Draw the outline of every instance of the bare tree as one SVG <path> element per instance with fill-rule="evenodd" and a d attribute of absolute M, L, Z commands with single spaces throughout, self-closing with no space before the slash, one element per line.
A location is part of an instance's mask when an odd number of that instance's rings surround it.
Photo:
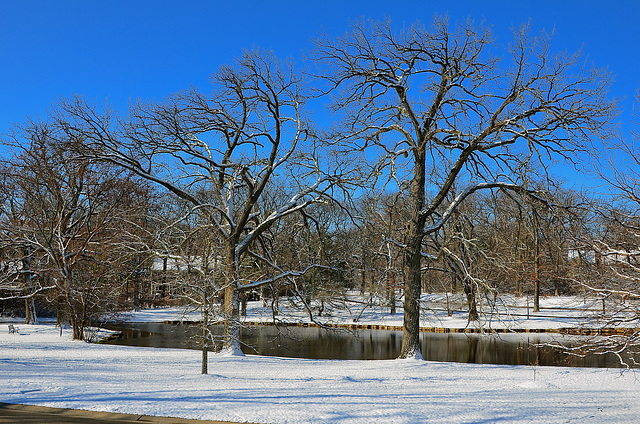
<path fill-rule="evenodd" d="M 169 294 L 173 297 L 177 296 L 182 300 L 186 300 L 186 310 L 199 310 L 202 314 L 202 320 L 199 326 L 201 331 L 198 337 L 202 353 L 202 374 L 208 374 L 208 353 L 214 346 L 214 335 L 211 329 L 211 324 L 216 322 L 216 317 L 220 315 L 219 300 L 223 294 L 224 288 L 222 259 L 224 255 L 223 244 L 216 237 L 216 232 L 212 230 L 213 223 L 208 221 L 209 216 L 200 209 L 193 209 L 190 204 L 179 198 L 166 196 L 166 204 L 161 213 L 154 214 L 157 231 L 154 235 L 155 243 L 148 247 L 156 260 L 160 259 L 163 263 L 161 279 L 165 284 L 170 282 L 173 287 Z"/>
<path fill-rule="evenodd" d="M 128 173 L 108 165 L 74 160 L 68 151 L 58 149 L 57 144 L 62 135 L 44 122 L 31 121 L 15 130 L 5 141 L 16 153 L 5 164 L 3 178 L 12 192 L 5 192 L 5 206 L 10 205 L 13 219 L 3 220 L 0 234 L 3 251 L 21 252 L 19 271 L 24 275 L 25 287 L 31 299 L 35 293 L 43 292 L 55 302 L 64 305 L 62 312 L 72 325 L 74 339 L 84 339 L 84 329 L 94 321 L 120 309 L 122 283 L 128 277 L 123 265 L 132 248 L 126 236 L 128 227 L 140 225 L 134 222 L 144 208 L 145 186 L 132 181 Z"/>
<path fill-rule="evenodd" d="M 405 231 L 405 274 L 404 333 L 401 357 L 420 357 L 419 336 L 422 262 L 437 255 L 423 250 L 425 237 L 439 232 L 464 200 L 479 190 L 502 189 L 523 190 L 522 182 L 517 180 L 517 170 L 530 161 L 546 163 L 558 159 L 574 160 L 578 154 L 590 152 L 590 138 L 604 132 L 616 105 L 605 97 L 610 78 L 606 71 L 584 67 L 580 55 L 554 54 L 550 51 L 550 36 L 531 36 L 527 27 L 514 30 L 514 40 L 505 48 L 494 44 L 489 29 L 466 22 L 449 25 L 445 19 L 435 19 L 429 28 L 419 23 L 397 30 L 389 22 L 357 21 L 344 36 L 332 40 L 325 36 L 318 39 L 310 57 L 317 66 L 316 74 L 324 84 L 324 91 L 334 96 L 333 108 L 343 116 L 343 126 L 335 134 L 336 140 L 347 146 L 379 153 L 374 169 L 379 180 L 397 183 L 397 189 L 408 191 L 411 204 L 411 215 Z M 454 185 L 460 189 L 455 197 L 449 196 Z"/>
<path fill-rule="evenodd" d="M 13 301 L 24 301 L 25 311 L 25 324 L 37 324 L 38 321 L 35 298 L 56 286 L 46 284 L 41 278 L 33 278 L 38 275 L 33 271 L 34 252 L 31 244 L 18 241 L 17 229 L 22 229 L 29 213 L 18 193 L 20 192 L 18 182 L 12 176 L 11 167 L 4 167 L 1 176 L 0 190 L 2 201 L 0 224 L 0 248 L 2 263 L 0 270 L 0 301 L 6 302 Z"/>
<path fill-rule="evenodd" d="M 357 212 L 360 222 L 361 242 L 362 255 L 366 260 L 365 264 L 368 271 L 369 287 L 370 293 L 381 299 L 385 299 L 384 304 L 389 307 L 390 314 L 396 314 L 396 303 L 401 293 L 403 260 L 401 241 L 408 211 L 406 205 L 406 200 L 401 193 L 385 193 L 379 196 L 372 196 L 362 199 Z"/>
<path fill-rule="evenodd" d="M 118 118 L 107 108 L 102 110 L 78 98 L 59 104 L 58 122 L 74 138 L 86 157 L 113 163 L 159 185 L 190 204 L 192 209 L 206 213 L 216 236 L 224 244 L 224 313 L 226 348 L 240 354 L 239 331 L 239 298 L 240 293 L 305 271 L 283 269 L 260 250 L 261 239 L 278 220 L 303 210 L 312 203 L 327 201 L 338 183 L 344 180 L 342 158 L 331 158 L 316 149 L 312 130 L 303 115 L 304 95 L 300 78 L 295 74 L 292 64 L 278 61 L 268 52 L 247 52 L 231 66 L 224 66 L 211 77 L 215 90 L 208 95 L 193 89 L 171 96 L 161 103 L 139 104 L 132 107 L 127 117 Z M 295 189 L 289 197 L 269 210 L 260 210 L 259 205 L 269 183 L 279 178 Z M 261 281 L 242 276 L 241 264 L 249 258 L 273 269 L 272 276 Z M 320 160 L 331 160 L 331 167 L 321 168 Z"/>
<path fill-rule="evenodd" d="M 640 350 L 640 334 L 637 330 L 640 314 L 640 159 L 638 152 L 640 115 L 636 108 L 634 121 L 630 134 L 609 142 L 610 155 L 606 159 L 610 162 L 601 164 L 600 176 L 607 184 L 609 192 L 601 198 L 592 202 L 587 219 L 571 239 L 570 257 L 574 269 L 571 278 L 574 284 L 583 288 L 586 295 L 601 301 L 601 314 L 592 318 L 599 331 L 609 331 L 616 329 L 614 333 L 595 336 L 574 346 L 560 346 L 574 355 L 615 355 L 624 366 L 638 366 L 637 355 Z M 636 94 L 635 108 L 640 104 L 640 94 Z"/>

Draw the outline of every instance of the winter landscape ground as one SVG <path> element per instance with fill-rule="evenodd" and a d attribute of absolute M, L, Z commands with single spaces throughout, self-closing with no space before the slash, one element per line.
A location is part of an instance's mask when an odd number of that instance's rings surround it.
<path fill-rule="evenodd" d="M 566 296 L 548 296 L 540 298 L 541 312 L 533 313 L 533 301 L 524 297 L 502 297 L 492 305 L 486 304 L 480 305 L 481 318 L 479 322 L 468 323 L 466 299 L 462 295 L 430 294 L 422 294 L 423 311 L 421 317 L 421 327 L 436 328 L 485 328 L 488 332 L 492 329 L 552 329 L 578 327 L 597 327 L 603 324 L 601 299 Z M 349 292 L 344 297 L 325 302 L 322 310 L 322 314 L 318 314 L 318 302 L 312 305 L 313 318 L 322 324 L 345 324 L 402 326 L 403 320 L 402 306 L 397 305 L 397 313 L 390 315 L 389 308 L 384 301 L 360 296 L 358 292 Z M 133 322 L 194 321 L 201 319 L 199 311 L 190 311 L 183 308 L 159 308 L 138 310 L 122 315 L 123 319 Z M 299 304 L 286 299 L 279 302 L 277 319 L 290 323 L 311 322 L 309 312 Z M 246 321 L 257 322 L 271 322 L 274 318 L 272 304 L 256 301 L 248 303 Z M 634 322 L 627 323 L 633 326 Z"/>
<path fill-rule="evenodd" d="M 152 415 L 265 423 L 418 423 L 537 422 L 542 423 L 599 422 L 636 423 L 640 414 L 640 377 L 635 370 L 462 364 L 409 360 L 363 361 L 311 360 L 271 357 L 210 355 L 208 375 L 200 375 L 200 351 L 113 346 L 72 341 L 70 333 L 48 324 L 30 326 L 17 324 L 18 334 L 10 334 L 6 329 L 0 332 L 0 402 Z M 543 309 L 539 314 L 499 321 L 511 327 L 552 328 L 581 324 L 578 311 L 582 299 L 550 298 L 543 301 Z M 161 321 L 183 317 L 179 309 L 157 309 L 134 312 L 127 318 L 134 321 Z M 465 317 L 435 312 L 425 314 L 424 326 L 466 326 Z M 361 315 L 362 322 L 384 321 L 388 326 L 401 322 L 401 314 L 389 318 L 380 311 L 370 310 Z M 266 312 L 257 301 L 249 310 L 249 320 L 260 319 Z M 333 310 L 333 321 L 346 321 L 354 311 Z M 576 314 L 566 314 L 572 304 Z"/>

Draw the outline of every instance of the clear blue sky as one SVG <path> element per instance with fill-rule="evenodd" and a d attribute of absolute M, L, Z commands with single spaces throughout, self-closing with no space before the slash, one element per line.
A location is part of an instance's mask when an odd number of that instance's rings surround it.
<path fill-rule="evenodd" d="M 440 1 L 354 1 L 346 0 L 284 1 L 272 0 L 210 1 L 198 0 L 170 1 L 4 0 L 0 0 L 0 133 L 6 132 L 12 123 L 23 120 L 27 115 L 42 114 L 54 98 L 79 93 L 95 99 L 109 98 L 118 108 L 125 107 L 130 98 L 158 98 L 191 85 L 206 88 L 208 76 L 221 64 L 229 62 L 245 48 L 256 46 L 274 50 L 278 56 L 298 58 L 314 36 L 323 28 L 332 36 L 345 32 L 349 21 L 362 16 L 380 19 L 386 16 L 399 25 L 420 20 L 428 23 L 436 13 L 447 13 L 453 21 L 469 17 L 492 25 L 499 41 L 508 42 L 510 28 L 530 19 L 534 30 L 555 28 L 554 49 L 574 51 L 581 47 L 595 65 L 607 67 L 617 76 L 612 95 L 626 97 L 624 119 L 630 118 L 631 101 L 640 83 L 640 0 L 582 1 L 543 0 L 535 1 L 500 0 Z"/>

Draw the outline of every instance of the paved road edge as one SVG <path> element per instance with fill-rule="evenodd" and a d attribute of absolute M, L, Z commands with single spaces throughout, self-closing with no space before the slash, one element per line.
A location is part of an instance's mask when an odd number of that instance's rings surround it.
<path fill-rule="evenodd" d="M 34 412 L 55 416 L 84 417 L 109 421 L 125 423 L 144 423 L 167 424 L 239 424 L 235 422 L 188 419 L 182 418 L 155 416 L 104 412 L 62 408 L 55 408 L 21 404 L 12 404 L 0 402 L 0 414 L 3 409 L 27 413 L 36 413 Z"/>

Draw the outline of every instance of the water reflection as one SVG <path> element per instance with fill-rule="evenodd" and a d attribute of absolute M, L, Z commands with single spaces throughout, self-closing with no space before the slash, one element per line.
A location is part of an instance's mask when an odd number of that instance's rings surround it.
<path fill-rule="evenodd" d="M 330 330 L 319 328 L 259 326 L 248 326 L 241 329 L 241 339 L 244 345 L 242 350 L 247 354 L 315 359 L 345 359 L 368 360 L 391 359 L 398 357 L 401 348 L 402 332 L 383 330 Z M 550 340 L 550 336 L 545 334 L 499 334 L 487 335 L 452 333 L 421 333 L 422 352 L 425 359 L 435 361 L 489 364 L 563 366 L 598 367 L 620 367 L 617 357 L 610 355 L 595 355 L 585 358 L 569 356 L 548 347 L 534 346 Z M 110 329 L 122 331 L 122 338 L 108 342 L 113 344 L 150 347 L 199 349 L 200 343 L 197 336 L 200 331 L 197 327 L 156 323 L 130 323 L 119 325 L 110 325 Z M 222 335 L 222 326 L 212 326 L 212 333 Z M 213 350 L 221 348 L 218 342 Z"/>

